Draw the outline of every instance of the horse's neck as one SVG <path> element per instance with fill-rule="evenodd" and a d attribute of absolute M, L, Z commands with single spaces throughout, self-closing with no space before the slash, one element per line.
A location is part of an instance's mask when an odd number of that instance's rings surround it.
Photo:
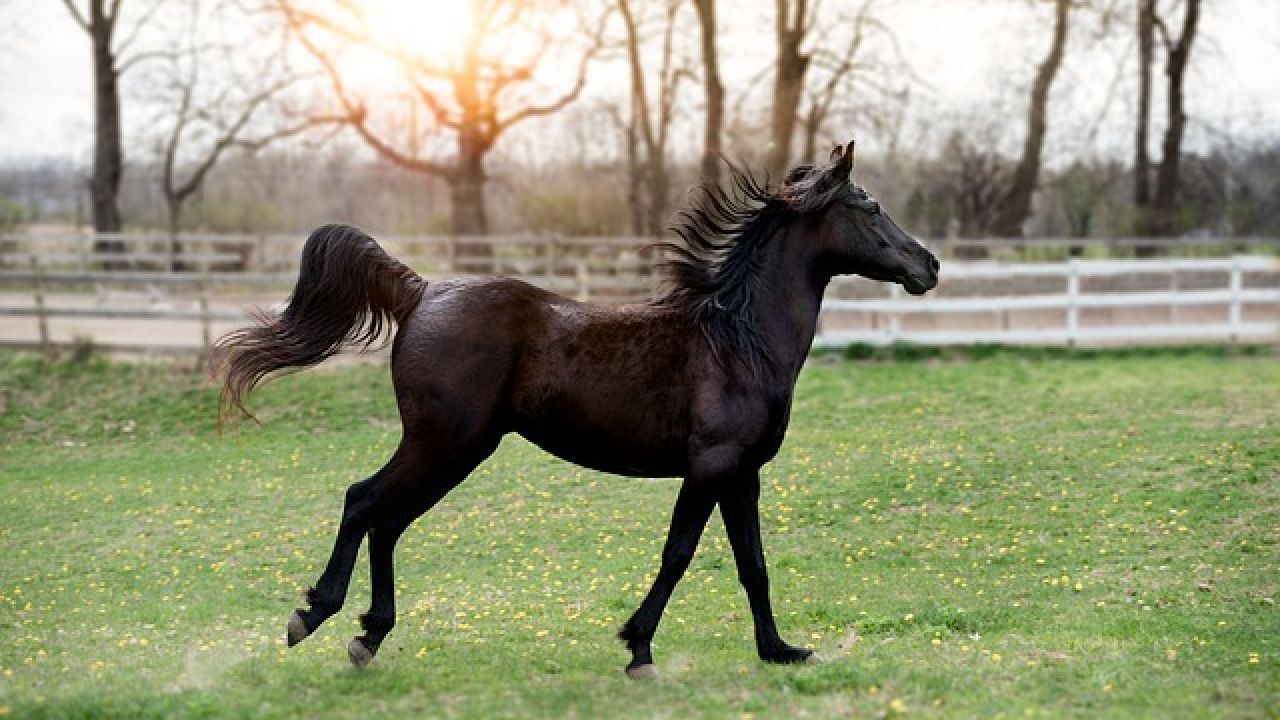
<path fill-rule="evenodd" d="M 754 299 L 755 315 L 763 340 L 768 347 L 772 368 L 776 376 L 794 381 L 810 349 L 816 330 L 821 301 L 830 277 L 818 271 L 809 249 L 812 245 L 801 231 L 788 229 L 770 244 L 768 255 L 761 266 L 760 290 Z"/>

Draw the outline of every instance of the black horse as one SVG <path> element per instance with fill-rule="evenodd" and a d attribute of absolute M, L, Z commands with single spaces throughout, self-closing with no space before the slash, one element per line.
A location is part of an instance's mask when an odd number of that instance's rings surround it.
<path fill-rule="evenodd" d="M 426 282 L 357 229 L 333 224 L 314 231 L 304 246 L 298 283 L 284 312 L 219 340 L 225 374 L 222 408 L 247 412 L 242 401 L 258 382 L 276 370 L 314 365 L 351 343 L 367 347 L 395 322 L 391 369 L 404 432 L 398 447 L 383 469 L 348 488 L 340 527 L 328 565 L 286 626 L 289 645 L 299 643 L 342 607 L 361 541 L 368 536 L 373 603 L 360 620 L 364 633 L 347 646 L 356 666 L 368 664 L 394 624 L 393 550 L 403 531 L 468 476 L 512 431 L 571 463 L 626 476 L 683 478 L 657 577 L 643 602 L 618 633 L 633 655 L 626 672 L 633 677 L 654 675 L 650 644 L 673 588 L 686 570 L 710 514 L 718 503 L 753 615 L 757 652 L 766 662 L 808 662 L 814 653 L 782 641 L 771 610 L 758 514 L 761 467 L 775 456 L 785 436 L 796 379 L 811 345 L 824 289 L 835 274 L 856 274 L 901 285 L 912 295 L 935 287 L 939 265 L 934 256 L 898 227 L 871 196 L 851 182 L 853 144 L 835 149 L 827 166 L 798 166 L 774 189 L 731 167 L 730 191 L 705 187 L 674 228 L 685 243 L 668 245 L 672 285 L 663 297 L 648 303 L 619 306 L 582 304 L 510 278 Z"/>

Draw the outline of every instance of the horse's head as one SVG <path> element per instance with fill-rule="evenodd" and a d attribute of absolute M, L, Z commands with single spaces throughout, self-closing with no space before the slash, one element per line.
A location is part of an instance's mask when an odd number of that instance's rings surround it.
<path fill-rule="evenodd" d="M 881 281 L 900 283 L 910 294 L 920 295 L 935 287 L 938 280 L 939 263 L 933 254 L 900 228 L 871 195 L 851 181 L 855 143 L 850 142 L 846 148 L 837 145 L 831 153 L 829 164 L 821 167 L 801 166 L 789 173 L 779 194 L 794 210 L 815 216 L 817 225 L 818 258 L 824 269 L 832 274 L 855 274 Z"/>

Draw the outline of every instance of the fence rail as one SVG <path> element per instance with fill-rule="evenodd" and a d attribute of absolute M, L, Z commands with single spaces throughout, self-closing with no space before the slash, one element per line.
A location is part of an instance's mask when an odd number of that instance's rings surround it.
<path fill-rule="evenodd" d="M 821 315 L 817 345 L 907 342 L 929 344 L 1008 343 L 1062 344 L 1205 340 L 1272 342 L 1280 338 L 1280 264 L 1275 257 L 1237 255 L 1226 257 L 1167 257 L 1101 260 L 1076 258 L 1047 262 L 946 261 L 939 290 L 923 298 L 905 297 L 898 288 L 844 278 L 832 283 Z M 277 306 L 296 281 L 299 236 L 183 236 L 181 254 L 168 255 L 161 236 L 11 235 L 0 237 L 0 344 L 47 347 L 68 342 L 67 332 L 91 335 L 94 343 L 107 348 L 199 351 L 207 349 L 216 325 L 229 326 L 249 321 L 251 306 Z M 587 300 L 621 303 L 650 297 L 658 286 L 657 254 L 647 239 L 520 236 L 511 238 L 422 236 L 379 239 L 388 249 L 429 277 L 492 273 L 515 276 L 556 292 Z M 121 323 L 164 327 L 153 336 L 120 341 L 99 334 L 101 327 Z M 1041 246 L 1080 244 L 1080 240 L 1034 239 L 1023 244 Z M 125 246 L 124 254 L 97 251 L 104 239 Z M 1247 239 L 1248 244 L 1273 246 L 1275 239 Z"/>
<path fill-rule="evenodd" d="M 854 343 L 887 344 L 902 342 L 922 344 L 1037 343 L 1074 345 L 1083 342 L 1132 342 L 1162 340 L 1276 341 L 1280 336 L 1280 264 L 1273 257 L 1239 256 L 1223 259 L 1072 260 L 1064 263 L 1014 264 L 951 262 L 942 273 L 949 279 L 999 280 L 1031 277 L 1062 281 L 1063 292 L 961 297 L 946 296 L 919 298 L 904 298 L 895 286 L 886 299 L 828 299 L 823 306 L 824 330 L 816 341 L 819 345 L 836 346 Z M 903 319 L 918 316 L 971 315 L 1000 313 L 1000 326 L 957 329 L 904 329 Z M 1127 279 L 1152 275 L 1169 276 L 1170 290 L 1120 290 L 1085 292 L 1081 287 L 1091 279 Z M 1159 322 L 1150 316 L 1089 326 L 1082 323 L 1082 311 L 1151 309 L 1167 307 L 1169 322 Z M 874 313 L 884 318 L 870 328 L 826 330 L 841 313 Z M 1011 327 L 1010 312 L 1061 311 L 1061 322 L 1041 317 L 1037 327 Z M 1179 288 L 1178 277 L 1191 274 L 1222 276 L 1222 287 L 1209 289 Z M 1178 317 L 1179 307 L 1225 308 L 1224 317 Z M 1245 321 L 1245 307 L 1258 309 L 1259 320 Z M 1245 287 L 1246 274 L 1262 279 L 1263 285 Z"/>
<path fill-rule="evenodd" d="M 81 232 L 0 233 L 0 268 L 25 266 L 30 255 L 40 255 L 45 268 L 88 272 L 108 266 L 114 270 L 229 270 L 239 272 L 294 271 L 304 237 L 299 234 L 183 234 L 175 240 L 161 233 L 96 234 Z M 565 236 L 553 234 L 513 234 L 480 236 L 429 235 L 379 235 L 379 242 L 414 266 L 437 272 L 518 273 L 554 272 L 560 259 L 605 259 L 611 262 L 644 260 L 653 238 L 622 236 Z M 941 256 L 972 260 L 985 258 L 1018 259 L 1019 254 L 1046 261 L 1045 253 L 1109 257 L 1139 254 L 1165 255 L 1183 253 L 1199 256 L 1257 253 L 1280 254 L 1280 237 L 1191 237 L 1167 238 L 1118 237 L 1114 238 L 938 238 L 925 241 Z"/>

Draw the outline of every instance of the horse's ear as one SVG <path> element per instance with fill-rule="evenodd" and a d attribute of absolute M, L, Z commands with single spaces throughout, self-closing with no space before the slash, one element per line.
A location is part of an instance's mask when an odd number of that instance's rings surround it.
<path fill-rule="evenodd" d="M 842 182 L 848 180 L 851 174 L 853 158 L 853 142 L 851 142 L 845 151 L 841 153 L 838 145 L 832 154 L 832 158 L 836 163 L 831 170 L 831 179 L 837 182 Z"/>
<path fill-rule="evenodd" d="M 834 162 L 840 159 L 843 154 L 843 148 L 840 144 L 836 144 L 832 150 L 829 156 L 829 161 Z"/>
<path fill-rule="evenodd" d="M 799 182 L 808 176 L 813 170 L 813 166 L 808 164 L 802 164 L 792 169 L 783 180 L 783 185 L 792 185 Z"/>

